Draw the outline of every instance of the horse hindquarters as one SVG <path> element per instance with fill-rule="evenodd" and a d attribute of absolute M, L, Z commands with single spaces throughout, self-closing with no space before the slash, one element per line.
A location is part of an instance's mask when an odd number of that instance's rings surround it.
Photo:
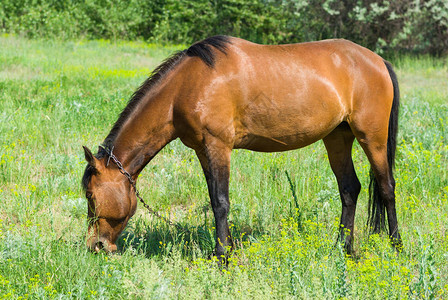
<path fill-rule="evenodd" d="M 392 83 L 392 88 L 388 87 L 393 95 L 391 98 L 385 91 L 383 96 L 378 99 L 371 99 L 372 107 L 368 107 L 369 111 L 364 111 L 360 115 L 363 117 L 358 117 L 354 116 L 350 126 L 361 146 L 365 152 L 371 165 L 370 201 L 369 202 L 370 209 L 368 222 L 374 233 L 380 232 L 385 226 L 385 211 L 387 212 L 389 231 L 389 235 L 393 244 L 399 251 L 402 246 L 402 243 L 398 228 L 395 204 L 395 181 L 393 176 L 393 172 L 396 144 L 396 137 L 398 125 L 399 90 L 396 76 L 391 66 L 388 62 L 384 61 L 388 72 L 389 78 L 388 84 Z M 389 103 L 390 111 L 383 108 L 388 106 L 385 103 Z M 383 107 L 374 106 L 381 102 Z"/>

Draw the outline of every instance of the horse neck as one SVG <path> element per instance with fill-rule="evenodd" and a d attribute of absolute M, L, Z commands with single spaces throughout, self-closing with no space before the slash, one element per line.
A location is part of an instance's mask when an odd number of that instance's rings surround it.
<path fill-rule="evenodd" d="M 149 92 L 135 109 L 123 125 L 112 144 L 114 148 L 113 152 L 120 161 L 125 169 L 136 179 L 138 175 L 146 165 L 161 149 L 175 138 L 174 133 L 172 108 L 173 108 L 174 93 L 164 92 L 165 89 Z"/>

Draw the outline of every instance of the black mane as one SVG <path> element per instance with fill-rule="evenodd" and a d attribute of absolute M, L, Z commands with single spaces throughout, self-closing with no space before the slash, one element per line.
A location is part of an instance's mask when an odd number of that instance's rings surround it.
<path fill-rule="evenodd" d="M 140 102 L 145 97 L 143 96 L 170 71 L 181 62 L 185 55 L 192 57 L 199 57 L 205 64 L 211 68 L 214 68 L 215 54 L 212 49 L 215 48 L 225 54 L 227 47 L 227 43 L 230 43 L 228 36 L 215 36 L 196 43 L 187 49 L 182 51 L 178 51 L 168 58 L 153 71 L 151 76 L 145 80 L 141 86 L 135 91 L 127 105 L 121 114 L 103 143 L 105 147 L 109 147 L 114 143 L 115 138 L 122 126 Z"/>
<path fill-rule="evenodd" d="M 191 57 L 198 57 L 207 65 L 212 68 L 214 67 L 215 59 L 215 55 L 212 48 L 215 48 L 225 54 L 227 49 L 227 44 L 230 43 L 228 36 L 214 36 L 201 41 L 194 44 L 184 52 Z"/>
<path fill-rule="evenodd" d="M 152 72 L 152 73 L 134 93 L 112 128 L 110 132 L 104 141 L 103 146 L 110 149 L 114 143 L 116 137 L 121 128 L 144 97 L 151 89 L 156 84 L 165 77 L 165 75 L 181 62 L 185 56 L 200 58 L 209 68 L 214 68 L 215 62 L 215 54 L 213 47 L 226 55 L 227 44 L 231 43 L 229 37 L 225 36 L 214 36 L 201 41 L 194 44 L 187 49 L 182 51 L 178 51 L 169 57 Z M 88 183 L 89 183 L 91 175 L 95 172 L 94 168 L 88 165 L 86 168 L 82 181 L 83 188 L 86 189 Z M 99 159 L 105 157 L 106 151 L 100 149 L 95 157 Z"/>
<path fill-rule="evenodd" d="M 169 57 L 152 72 L 152 73 L 133 94 L 127 105 L 121 113 L 118 119 L 115 123 L 110 132 L 102 144 L 106 147 L 111 147 L 118 133 L 122 126 L 126 121 L 150 89 L 157 83 L 171 70 L 181 61 L 185 54 L 184 51 L 178 51 Z"/>

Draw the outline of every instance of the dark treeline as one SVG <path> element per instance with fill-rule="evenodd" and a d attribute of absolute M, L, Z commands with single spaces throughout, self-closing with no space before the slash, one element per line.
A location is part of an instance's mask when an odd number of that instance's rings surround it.
<path fill-rule="evenodd" d="M 0 30 L 7 33 L 13 33 L 31 37 L 68 39 L 87 38 L 126 39 L 142 39 L 154 42 L 188 44 L 212 35 L 223 34 L 236 36 L 260 43 L 288 43 L 333 38 L 347 38 L 381 53 L 395 52 L 426 53 L 439 56 L 448 53 L 448 0 L 407 0 L 385 1 L 361 0 L 354 1 L 320 0 L 303 1 L 299 0 L 128 0 L 0 0 Z"/>

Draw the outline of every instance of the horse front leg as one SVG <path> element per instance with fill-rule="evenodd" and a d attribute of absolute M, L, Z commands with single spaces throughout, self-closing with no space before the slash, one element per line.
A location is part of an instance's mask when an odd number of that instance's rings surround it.
<path fill-rule="evenodd" d="M 207 183 L 212 207 L 215 219 L 216 239 L 215 254 L 220 263 L 225 262 L 229 254 L 234 247 L 227 219 L 230 207 L 229 196 L 230 157 L 231 155 L 231 149 L 218 141 L 213 141 L 213 143 L 206 144 L 203 149 L 195 150 L 202 166 Z"/>

